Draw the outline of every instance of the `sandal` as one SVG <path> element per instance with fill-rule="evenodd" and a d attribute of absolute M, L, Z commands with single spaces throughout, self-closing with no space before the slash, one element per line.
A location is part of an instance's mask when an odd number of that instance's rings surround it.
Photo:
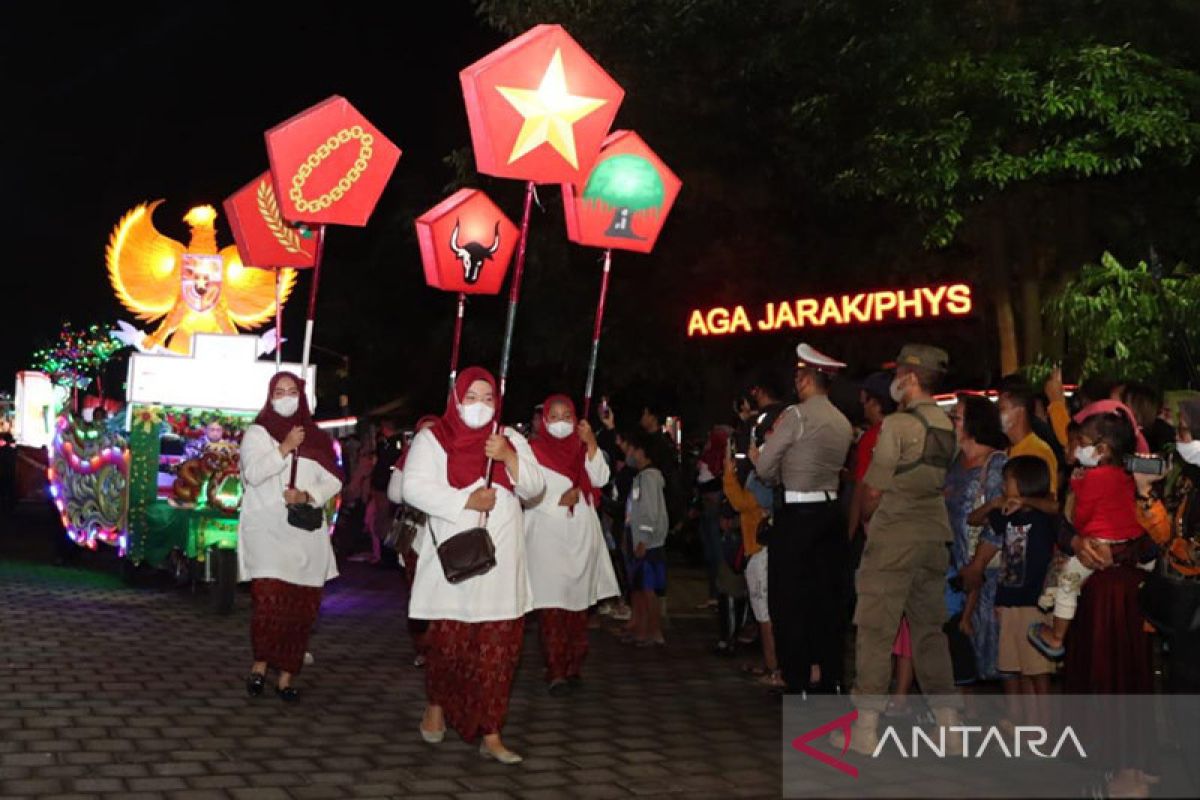
<path fill-rule="evenodd" d="M 779 689 L 787 687 L 781 676 L 781 670 L 773 670 L 775 671 L 766 672 L 756 680 L 761 685 L 774 689 Z"/>
<path fill-rule="evenodd" d="M 1027 639 L 1039 652 L 1047 658 L 1053 660 L 1059 660 L 1063 658 L 1065 654 L 1065 647 L 1061 646 L 1055 647 L 1046 642 L 1042 637 L 1042 632 L 1045 626 L 1044 623 L 1034 623 L 1028 628 L 1027 635 Z"/>

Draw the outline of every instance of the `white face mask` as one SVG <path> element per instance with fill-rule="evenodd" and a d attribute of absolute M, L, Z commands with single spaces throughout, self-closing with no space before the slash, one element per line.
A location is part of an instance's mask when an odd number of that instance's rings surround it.
<path fill-rule="evenodd" d="M 563 439 L 568 437 L 574 431 L 574 427 L 570 421 L 560 420 L 559 421 L 551 422 L 545 426 L 550 435 L 558 439 Z"/>
<path fill-rule="evenodd" d="M 1184 442 L 1182 441 L 1176 443 L 1176 451 L 1183 460 L 1187 463 L 1194 466 L 1200 466 L 1200 440 L 1193 440 Z"/>
<path fill-rule="evenodd" d="M 889 393 L 893 401 L 900 405 L 904 400 L 904 390 L 902 385 L 903 377 L 901 376 L 896 376 L 893 380 L 890 386 Z"/>
<path fill-rule="evenodd" d="M 1000 419 L 1002 428 L 1006 433 L 1011 429 L 1013 422 L 1013 412 L 1009 411 L 1000 413 Z"/>
<path fill-rule="evenodd" d="M 276 398 L 271 401 L 272 408 L 278 414 L 283 417 L 291 417 L 298 411 L 299 403 L 299 396 L 286 396 L 284 397 Z"/>
<path fill-rule="evenodd" d="M 494 407 L 489 406 L 481 402 L 476 402 L 469 404 L 459 406 L 459 412 L 460 416 L 466 425 L 471 428 L 476 429 L 483 427 L 492 421 L 495 411 Z"/>
<path fill-rule="evenodd" d="M 1099 459 L 1095 445 L 1090 445 L 1086 446 L 1080 446 L 1075 449 L 1075 457 L 1078 463 L 1085 467 L 1094 467 L 1099 465 Z"/>

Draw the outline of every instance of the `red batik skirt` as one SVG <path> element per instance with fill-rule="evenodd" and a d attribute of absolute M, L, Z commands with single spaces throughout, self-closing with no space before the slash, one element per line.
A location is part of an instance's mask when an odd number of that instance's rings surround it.
<path fill-rule="evenodd" d="M 322 599 L 322 588 L 302 586 L 271 578 L 251 580 L 252 611 L 251 632 L 254 660 L 294 675 L 301 671 L 311 631 L 317 619 Z"/>
<path fill-rule="evenodd" d="M 556 608 L 540 609 L 539 628 L 539 637 L 546 669 L 546 680 L 550 682 L 579 676 L 588 650 L 587 611 L 572 611 Z"/>
<path fill-rule="evenodd" d="M 512 620 L 472 623 L 450 620 L 432 620 L 425 635 L 426 661 L 426 685 L 428 702 L 443 709 L 448 727 L 455 729 L 465 741 L 472 742 L 484 735 L 501 732 L 507 713 L 510 693 L 522 646 L 524 617 Z"/>

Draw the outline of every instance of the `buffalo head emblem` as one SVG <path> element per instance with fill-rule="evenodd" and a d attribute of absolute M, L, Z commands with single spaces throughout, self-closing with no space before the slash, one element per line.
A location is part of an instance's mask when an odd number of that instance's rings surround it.
<path fill-rule="evenodd" d="M 464 245 L 459 245 L 459 236 L 460 226 L 457 220 L 450 238 L 450 247 L 463 266 L 464 278 L 467 284 L 475 284 L 478 280 L 485 261 L 493 258 L 500 245 L 500 223 L 496 222 L 493 242 L 489 247 L 477 242 L 471 242 Z"/>

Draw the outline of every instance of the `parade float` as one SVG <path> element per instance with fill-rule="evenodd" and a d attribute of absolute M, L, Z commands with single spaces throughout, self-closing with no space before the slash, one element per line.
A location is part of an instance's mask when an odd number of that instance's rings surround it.
<path fill-rule="evenodd" d="M 76 413 L 78 384 L 72 387 L 69 408 L 56 419 L 47 474 L 53 499 L 70 539 L 93 550 L 103 543 L 117 548 L 127 575 L 143 565 L 173 569 L 181 579 L 215 584 L 211 603 L 219 613 L 231 610 L 237 577 L 237 530 L 242 491 L 238 459 L 240 437 L 264 404 L 269 380 L 281 369 L 304 377 L 310 408 L 316 408 L 314 367 L 308 366 L 327 226 L 365 226 L 402 153 L 343 97 L 333 95 L 264 133 L 270 169 L 223 201 L 236 244 L 218 249 L 214 206 L 193 207 L 183 218 L 191 230 L 186 246 L 157 231 L 151 216 L 162 201 L 135 206 L 112 231 L 106 254 L 108 277 L 119 300 L 142 323 L 156 325 L 149 333 L 123 321 L 109 337 L 136 348 L 129 358 L 124 409 L 115 419 L 87 419 Z M 279 350 L 283 308 L 301 269 L 311 270 L 302 364 L 283 363 Z M 261 336 L 244 334 L 273 320 L 276 327 Z M 324 515 L 333 527 L 338 499 L 334 497 Z M 79 347 L 72 356 L 88 364 L 88 347 Z M 342 418 L 322 427 L 335 430 L 352 422 Z"/>
<path fill-rule="evenodd" d="M 150 217 L 160 202 L 136 206 L 115 226 L 107 251 L 108 276 L 121 303 L 142 322 L 157 325 L 149 334 L 123 322 L 115 333 L 71 339 L 48 364 L 59 388 L 57 417 L 49 440 L 48 488 L 67 535 L 77 544 L 93 550 L 104 544 L 118 550 L 126 576 L 132 577 L 141 566 L 170 569 L 183 581 L 214 584 L 211 595 L 214 611 L 231 610 L 237 576 L 236 549 L 241 487 L 238 465 L 238 442 L 264 401 L 267 383 L 279 367 L 303 375 L 302 366 L 259 359 L 276 346 L 274 330 L 261 337 L 240 333 L 274 319 L 277 295 L 284 302 L 295 284 L 295 271 L 285 268 L 278 275 L 244 266 L 235 246 L 217 249 L 214 210 L 210 205 L 191 209 L 184 218 L 192 230 L 187 246 L 159 233 Z M 124 411 L 104 420 L 81 412 L 75 393 L 89 386 L 88 369 L 123 343 L 137 348 L 129 357 Z M 39 409 L 44 416 L 46 387 L 42 381 L 26 380 L 28 428 L 39 430 Z M 310 404 L 314 405 L 315 368 L 307 369 Z"/>

